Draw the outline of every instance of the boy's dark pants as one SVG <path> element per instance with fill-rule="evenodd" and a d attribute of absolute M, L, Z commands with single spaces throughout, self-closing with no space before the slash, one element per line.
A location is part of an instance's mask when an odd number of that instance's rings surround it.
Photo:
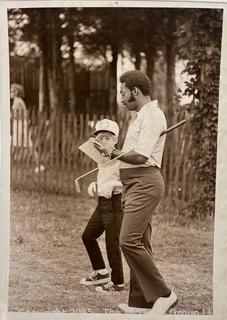
<path fill-rule="evenodd" d="M 130 268 L 130 283 L 129 306 L 140 307 L 152 307 L 154 301 L 161 296 L 169 295 L 170 291 L 154 262 L 153 256 L 150 243 L 151 233 L 151 222 L 152 216 L 164 193 L 164 183 L 159 169 L 155 167 L 141 167 L 139 168 L 120 169 L 120 178 L 123 184 L 123 189 L 122 204 L 124 212 L 120 237 L 120 244 L 126 260 Z"/>
<path fill-rule="evenodd" d="M 109 263 L 111 270 L 111 279 L 114 284 L 121 284 L 124 282 L 121 252 L 119 245 L 119 238 L 121 227 L 123 215 L 123 211 L 121 205 L 121 194 L 111 196 L 113 197 L 107 200 L 105 197 L 98 197 L 98 204 L 85 229 L 83 233 L 82 238 L 84 244 L 87 250 L 93 269 L 96 270 L 105 268 L 105 265 L 100 248 L 96 239 L 101 236 L 105 230 L 105 239 L 107 255 Z"/>

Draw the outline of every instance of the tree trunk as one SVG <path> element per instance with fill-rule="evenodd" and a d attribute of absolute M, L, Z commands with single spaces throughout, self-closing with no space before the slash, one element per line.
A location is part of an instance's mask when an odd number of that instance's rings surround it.
<path fill-rule="evenodd" d="M 47 20 L 48 22 L 46 15 L 43 16 L 44 22 L 44 27 L 40 33 L 39 37 L 39 41 L 41 52 L 40 59 L 39 80 L 39 110 L 40 112 L 45 111 L 49 114 L 50 104 L 49 90 L 48 87 L 47 70 L 48 62 L 49 64 L 48 57 L 49 46 L 48 39 L 48 33 Z"/>
<path fill-rule="evenodd" d="M 154 97 L 154 76 L 155 60 L 155 55 L 151 48 L 148 48 L 146 52 L 147 68 L 147 74 L 151 81 L 151 99 L 155 98 Z"/>
<path fill-rule="evenodd" d="M 45 101 L 45 97 L 44 76 L 44 67 L 43 56 L 42 52 L 40 56 L 39 71 L 39 108 L 38 108 L 40 113 L 41 112 L 44 110 Z"/>
<path fill-rule="evenodd" d="M 49 93 L 50 107 L 51 111 L 55 110 L 56 111 L 62 111 L 63 109 L 62 87 L 63 79 L 61 65 L 62 60 L 61 58 L 60 43 L 61 45 L 60 31 L 58 19 L 58 12 L 56 12 L 56 9 L 47 9 L 46 14 L 46 19 L 49 23 L 46 36 L 47 45 L 46 52 L 43 52 L 44 55 L 46 55 L 47 65 L 47 78 Z"/>
<path fill-rule="evenodd" d="M 166 84 L 167 92 L 166 90 L 167 100 L 167 112 L 168 120 L 170 125 L 173 125 L 175 119 L 174 104 L 174 99 L 176 91 L 175 76 L 175 46 L 170 44 L 169 43 L 166 47 L 166 53 L 167 73 Z"/>
<path fill-rule="evenodd" d="M 176 48 L 175 41 L 174 33 L 175 29 L 175 16 L 171 15 L 168 22 L 168 34 L 167 36 L 168 42 L 166 45 L 166 69 L 167 67 L 166 86 L 167 108 L 166 110 L 167 120 L 169 126 L 173 125 L 176 121 L 176 116 L 174 108 L 175 95 L 176 91 L 175 74 L 175 55 L 176 57 L 175 48 Z M 177 183 L 174 178 L 175 173 L 175 169 L 177 165 L 175 157 L 176 153 L 176 143 L 177 141 L 176 136 L 177 132 L 176 130 L 167 135 L 166 142 L 166 156 L 169 175 L 168 176 L 168 182 L 170 190 L 168 190 L 170 195 L 173 197 L 177 188 Z"/>
<path fill-rule="evenodd" d="M 70 53 L 69 62 L 70 60 L 69 67 L 69 97 L 70 99 L 69 104 L 69 108 L 70 112 L 75 112 L 76 108 L 76 91 L 75 74 L 75 70 L 74 53 L 74 49 L 73 44 L 74 46 L 74 41 L 73 36 L 69 35 L 69 39 Z"/>
<path fill-rule="evenodd" d="M 113 45 L 112 48 L 112 57 L 113 57 L 112 61 L 110 65 L 110 72 L 109 79 L 110 83 L 109 88 L 110 88 L 109 97 L 109 106 L 110 114 L 117 114 L 117 65 L 118 53 L 118 49 L 117 47 Z"/>
<path fill-rule="evenodd" d="M 135 68 L 136 70 L 140 70 L 141 62 L 141 58 L 140 51 L 139 50 L 135 50 L 135 54 L 134 52 L 135 56 L 135 60 L 136 58 L 135 63 Z"/>

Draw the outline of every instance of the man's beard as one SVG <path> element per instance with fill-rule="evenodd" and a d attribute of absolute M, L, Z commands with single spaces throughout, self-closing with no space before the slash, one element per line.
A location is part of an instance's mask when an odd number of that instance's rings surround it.
<path fill-rule="evenodd" d="M 133 95 L 132 93 L 132 91 L 128 100 L 128 103 L 131 102 L 137 101 L 136 100 Z"/>

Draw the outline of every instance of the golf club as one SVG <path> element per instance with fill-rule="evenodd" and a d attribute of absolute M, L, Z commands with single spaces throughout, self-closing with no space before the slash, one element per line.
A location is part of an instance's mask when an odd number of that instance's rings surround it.
<path fill-rule="evenodd" d="M 82 175 L 75 179 L 75 184 L 76 190 L 77 192 L 81 192 L 80 183 L 79 185 L 79 180 L 96 171 L 102 167 L 103 167 L 113 162 L 121 157 L 126 154 L 134 150 L 135 149 L 132 149 L 128 151 L 123 153 L 115 158 L 108 161 L 86 173 Z M 186 120 L 183 120 L 178 123 L 170 127 L 161 133 L 160 136 L 164 135 L 173 130 L 186 123 Z"/>

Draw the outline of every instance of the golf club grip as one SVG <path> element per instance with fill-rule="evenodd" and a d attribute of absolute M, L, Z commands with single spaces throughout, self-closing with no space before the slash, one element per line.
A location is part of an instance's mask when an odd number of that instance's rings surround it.
<path fill-rule="evenodd" d="M 173 130 L 186 123 L 186 120 L 185 119 L 176 124 L 170 127 L 161 133 L 160 136 L 161 136 Z"/>

